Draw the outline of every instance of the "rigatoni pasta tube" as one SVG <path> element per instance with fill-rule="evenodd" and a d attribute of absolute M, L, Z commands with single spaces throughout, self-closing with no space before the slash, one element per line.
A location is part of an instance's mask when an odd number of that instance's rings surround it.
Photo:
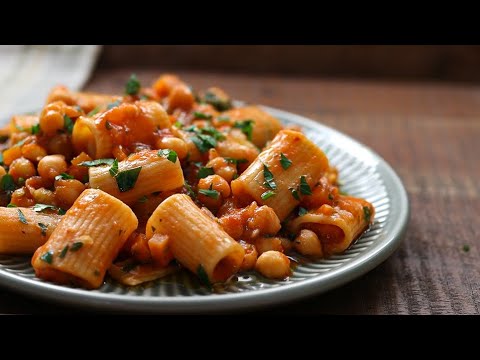
<path fill-rule="evenodd" d="M 149 195 L 155 192 L 172 190 L 183 186 L 184 180 L 182 169 L 178 157 L 174 163 L 167 158 L 163 156 L 157 151 L 150 151 L 146 150 L 133 154 L 126 160 L 118 163 L 118 174 L 115 178 L 110 172 L 111 166 L 93 167 L 89 168 L 89 182 L 91 188 L 100 189 L 114 196 L 128 204 L 133 203 L 145 195 Z M 131 186 L 129 190 L 121 189 L 119 179 L 123 174 L 130 178 Z M 137 176 L 133 182 L 135 175 Z"/>
<path fill-rule="evenodd" d="M 295 234 L 299 233 L 301 229 L 307 229 L 315 232 L 322 244 L 323 254 L 330 255 L 340 253 L 346 250 L 351 244 L 355 240 L 365 231 L 373 220 L 375 211 L 371 203 L 363 199 L 346 196 L 339 196 L 335 202 L 333 207 L 327 204 L 322 205 L 321 207 L 306 214 L 298 217 L 288 224 L 288 228 L 290 232 Z"/>
<path fill-rule="evenodd" d="M 147 222 L 146 233 L 148 239 L 155 233 L 163 234 L 168 236 L 171 250 L 175 258 L 184 266 L 194 273 L 201 277 L 206 274 L 210 282 L 225 281 L 239 270 L 244 256 L 244 249 L 222 229 L 220 225 L 199 209 L 188 195 L 177 194 L 169 197 L 159 205 Z"/>
<path fill-rule="evenodd" d="M 242 121 L 253 121 L 252 126 L 251 140 L 256 146 L 260 148 L 264 147 L 266 143 L 274 138 L 275 136 L 282 128 L 280 121 L 268 113 L 256 106 L 248 106 L 230 110 L 221 114 L 222 118 L 228 118 L 230 123 L 233 125 L 241 126 Z"/>
<path fill-rule="evenodd" d="M 301 197 L 306 196 L 305 185 L 301 187 L 302 179 L 311 189 L 317 183 L 323 173 L 328 167 L 328 160 L 321 149 L 299 132 L 288 130 L 281 130 L 266 149 L 260 153 L 256 160 L 235 180 L 230 183 L 234 196 L 247 202 L 253 200 L 262 205 L 267 205 L 273 209 L 282 222 L 297 205 Z M 273 180 L 268 184 L 265 172 L 270 172 Z M 288 161 L 284 160 L 282 165 L 282 154 Z"/>
<path fill-rule="evenodd" d="M 46 242 L 59 222 L 61 217 L 55 214 L 50 214 L 38 213 L 28 208 L 12 208 L 0 207 L 0 254 L 20 254 L 31 255 L 38 248 Z"/>
<path fill-rule="evenodd" d="M 132 210 L 119 200 L 100 190 L 88 189 L 83 192 L 64 216 L 46 243 L 36 251 L 32 259 L 32 265 L 38 277 L 61 284 L 72 284 L 91 289 L 98 288 L 102 283 L 106 272 L 129 236 L 138 227 L 138 221 Z"/>

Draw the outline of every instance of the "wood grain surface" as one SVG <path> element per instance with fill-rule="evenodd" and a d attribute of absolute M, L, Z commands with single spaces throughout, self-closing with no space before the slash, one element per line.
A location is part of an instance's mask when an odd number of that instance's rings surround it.
<path fill-rule="evenodd" d="M 480 87 L 443 84 L 366 82 L 341 81 L 258 75 L 252 76 L 217 73 L 179 72 L 182 77 L 197 89 L 215 84 L 223 88 L 235 98 L 276 107 L 315 119 L 350 135 L 379 153 L 398 173 L 406 186 L 411 203 L 411 218 L 405 239 L 397 251 L 381 265 L 366 275 L 338 289 L 303 300 L 260 310 L 264 314 L 479 314 L 480 304 Z M 82 310 L 49 304 L 0 289 L 0 313 L 74 313 Z M 96 72 L 87 86 L 88 90 L 109 92 L 121 90 L 132 69 L 102 70 Z M 133 69 L 142 81 L 149 82 L 162 71 Z"/>

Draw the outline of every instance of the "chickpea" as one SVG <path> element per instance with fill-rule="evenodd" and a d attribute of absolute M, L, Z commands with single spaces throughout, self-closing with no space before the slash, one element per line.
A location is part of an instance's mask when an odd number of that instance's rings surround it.
<path fill-rule="evenodd" d="M 10 148 L 3 151 L 4 164 L 8 166 L 10 166 L 13 162 L 15 160 L 21 157 L 22 157 L 22 151 L 20 147 L 18 146 L 14 146 Z"/>
<path fill-rule="evenodd" d="M 16 190 L 12 193 L 11 200 L 11 204 L 21 207 L 29 207 L 34 205 L 35 201 L 30 197 L 28 192 L 25 187 L 23 187 Z"/>
<path fill-rule="evenodd" d="M 32 195 L 36 203 L 38 203 L 50 205 L 56 205 L 55 200 L 55 194 L 50 190 L 46 189 L 42 187 L 33 191 Z"/>
<path fill-rule="evenodd" d="M 25 158 L 21 157 L 13 161 L 9 169 L 9 173 L 13 178 L 15 182 L 18 182 L 19 178 L 27 179 L 31 177 L 36 175 L 35 167 L 32 162 Z"/>
<path fill-rule="evenodd" d="M 264 276 L 271 279 L 283 279 L 287 277 L 291 274 L 290 265 L 290 260 L 283 253 L 276 251 L 268 251 L 260 255 L 256 262 L 255 269 Z"/>
<path fill-rule="evenodd" d="M 281 228 L 280 220 L 273 210 L 273 209 L 265 205 L 259 207 L 254 210 L 253 216 L 251 216 L 247 222 L 248 229 L 254 230 L 259 230 L 258 233 L 263 234 L 273 235 L 277 233 Z"/>
<path fill-rule="evenodd" d="M 44 134 L 48 136 L 52 136 L 56 134 L 58 130 L 64 129 L 64 118 L 61 112 L 62 106 L 59 104 L 64 104 L 61 102 L 54 102 L 45 106 L 40 115 L 40 126 Z"/>
<path fill-rule="evenodd" d="M 246 271 L 250 270 L 254 268 L 257 260 L 258 254 L 258 253 L 255 246 L 251 244 L 247 243 L 243 241 L 240 241 L 240 243 L 244 249 L 245 253 L 243 261 L 240 268 L 242 271 Z"/>
<path fill-rule="evenodd" d="M 47 153 L 45 149 L 39 145 L 34 143 L 23 145 L 21 150 L 22 152 L 23 157 L 24 157 L 33 162 L 37 162 L 47 155 Z"/>
<path fill-rule="evenodd" d="M 55 201 L 57 205 L 63 208 L 69 208 L 75 201 L 85 189 L 85 186 L 79 181 L 74 179 L 64 180 L 63 179 L 55 182 Z"/>
<path fill-rule="evenodd" d="M 237 172 L 236 167 L 228 162 L 225 158 L 221 157 L 216 157 L 208 162 L 206 166 L 207 167 L 212 167 L 215 173 L 223 178 L 229 183 L 233 180 L 233 178 Z"/>
<path fill-rule="evenodd" d="M 47 150 L 49 154 L 59 154 L 64 155 L 67 160 L 72 159 L 74 155 L 73 147 L 71 142 L 66 134 L 57 134 L 50 139 L 47 146 Z"/>
<path fill-rule="evenodd" d="M 295 239 L 294 244 L 296 251 L 303 255 L 315 257 L 322 257 L 323 253 L 321 241 L 319 240 L 317 235 L 313 231 L 306 229 L 302 229 Z"/>
<path fill-rule="evenodd" d="M 178 108 L 183 109 L 181 110 L 189 111 L 192 107 L 194 103 L 194 97 L 189 87 L 183 84 L 177 84 L 173 89 L 168 96 L 168 111 L 170 114 L 174 110 Z"/>
<path fill-rule="evenodd" d="M 287 238 L 283 237 L 279 237 L 280 241 L 281 241 L 282 247 L 284 251 L 284 252 L 288 252 L 293 248 L 294 244 L 294 242 Z"/>
<path fill-rule="evenodd" d="M 170 149 L 176 152 L 178 157 L 180 160 L 186 158 L 188 151 L 187 145 L 185 141 L 181 139 L 174 137 L 164 137 L 157 141 L 156 146 L 159 149 Z"/>
<path fill-rule="evenodd" d="M 153 88 L 160 97 L 166 97 L 172 90 L 176 85 L 181 84 L 182 84 L 182 82 L 177 76 L 170 74 L 164 74 L 153 84 Z"/>
<path fill-rule="evenodd" d="M 38 165 L 38 171 L 41 177 L 53 181 L 55 177 L 67 171 L 67 164 L 63 155 L 48 155 L 41 159 Z"/>
<path fill-rule="evenodd" d="M 227 198 L 230 194 L 231 192 L 229 184 L 221 177 L 217 175 L 210 175 L 205 178 L 199 180 L 198 189 L 202 189 L 206 190 L 210 189 L 211 186 L 213 190 L 214 190 L 218 191 L 223 198 Z"/>
<path fill-rule="evenodd" d="M 281 242 L 280 238 L 276 237 L 260 237 L 255 240 L 255 246 L 259 254 L 265 253 L 265 252 L 274 250 L 275 251 L 283 252 L 282 242 Z"/>

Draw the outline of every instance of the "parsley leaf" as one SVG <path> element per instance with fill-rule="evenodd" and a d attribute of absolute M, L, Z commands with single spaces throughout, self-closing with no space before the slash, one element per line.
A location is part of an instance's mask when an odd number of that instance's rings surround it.
<path fill-rule="evenodd" d="M 102 165 L 113 165 L 113 164 L 115 160 L 110 158 L 106 158 L 104 159 L 99 159 L 91 161 L 85 161 L 79 164 L 79 166 L 92 167 L 94 167 Z"/>
<path fill-rule="evenodd" d="M 237 159 L 229 157 L 224 157 L 225 160 L 229 163 L 235 164 L 236 165 L 242 163 L 246 163 L 249 161 L 246 159 Z"/>
<path fill-rule="evenodd" d="M 292 162 L 292 161 L 287 158 L 282 152 L 280 155 L 280 163 L 283 169 L 286 170 L 291 166 Z"/>
<path fill-rule="evenodd" d="M 298 216 L 302 216 L 308 213 L 308 210 L 302 207 L 299 207 L 298 212 Z"/>
<path fill-rule="evenodd" d="M 197 178 L 201 179 L 205 178 L 210 175 L 214 175 L 215 174 L 213 168 L 211 167 L 201 167 L 197 174 Z"/>
<path fill-rule="evenodd" d="M 298 201 L 300 201 L 300 196 L 297 189 L 295 188 L 289 188 L 289 189 L 291 192 L 293 197 Z"/>
<path fill-rule="evenodd" d="M 87 114 L 88 117 L 91 117 L 98 113 L 100 111 L 100 107 L 98 106 L 96 107 Z"/>
<path fill-rule="evenodd" d="M 47 251 L 47 252 L 43 254 L 40 258 L 43 261 L 49 264 L 52 264 L 53 258 L 53 253 L 51 251 Z"/>
<path fill-rule="evenodd" d="M 202 283 L 210 288 L 211 288 L 211 284 L 208 275 L 202 265 L 200 264 L 197 269 L 197 275 Z"/>
<path fill-rule="evenodd" d="M 141 87 L 141 85 L 138 79 L 135 74 L 131 74 L 131 75 L 125 86 L 125 93 L 129 95 L 137 95 Z"/>
<path fill-rule="evenodd" d="M 7 205 L 7 208 L 16 208 L 17 206 L 17 205 L 10 203 Z"/>
<path fill-rule="evenodd" d="M 170 162 L 175 163 L 176 163 L 177 159 L 177 154 L 174 150 L 166 149 L 162 149 L 164 150 L 159 150 L 157 154 L 158 154 L 159 157 L 163 157 L 167 158 Z"/>
<path fill-rule="evenodd" d="M 68 249 L 69 251 L 69 247 L 67 244 L 62 250 L 60 254 L 59 253 L 59 258 L 63 258 L 62 259 L 66 256 Z"/>
<path fill-rule="evenodd" d="M 64 209 L 60 208 L 58 210 L 58 215 L 65 215 L 66 213 L 66 211 Z"/>
<path fill-rule="evenodd" d="M 300 183 L 299 190 L 300 188 L 300 193 L 304 195 L 312 195 L 312 193 L 311 189 L 306 180 L 306 178 L 303 174 L 300 178 Z"/>
<path fill-rule="evenodd" d="M 254 121 L 252 120 L 245 120 L 241 121 L 235 121 L 233 128 L 238 128 L 246 135 L 248 140 L 252 142 L 253 126 Z"/>
<path fill-rule="evenodd" d="M 21 210 L 19 209 L 17 209 L 19 217 L 20 222 L 22 222 L 24 224 L 28 224 L 27 220 L 26 220 L 25 216 Z"/>
<path fill-rule="evenodd" d="M 468 244 L 464 244 L 466 245 L 463 245 L 463 251 L 465 252 L 469 252 L 470 250 L 470 246 Z"/>
<path fill-rule="evenodd" d="M 72 134 L 73 130 L 74 124 L 72 120 L 68 115 L 64 115 L 64 127 L 69 134 Z"/>
<path fill-rule="evenodd" d="M 191 186 L 186 182 L 185 181 L 184 186 L 186 189 L 189 196 L 193 199 L 197 198 L 196 197 L 196 195 Z"/>
<path fill-rule="evenodd" d="M 268 168 L 267 165 L 264 164 L 264 170 L 263 172 L 265 181 L 264 184 L 268 189 L 275 190 L 277 189 L 277 186 L 274 180 L 273 174 L 271 172 Z"/>
<path fill-rule="evenodd" d="M 369 207 L 365 206 L 363 208 L 364 218 L 365 222 L 369 223 L 371 219 L 371 211 Z"/>
<path fill-rule="evenodd" d="M 0 188 L 5 191 L 8 192 L 14 191 L 16 188 L 12 175 L 8 174 L 5 174 L 2 178 L 0 182 Z"/>
<path fill-rule="evenodd" d="M 214 148 L 217 144 L 215 138 L 209 135 L 197 134 L 191 138 L 192 141 L 200 152 L 203 153 L 207 152 L 209 149 Z"/>
<path fill-rule="evenodd" d="M 56 176 L 55 179 L 56 181 L 60 180 L 64 180 L 75 179 L 75 177 L 69 174 L 65 173 L 61 173 L 61 174 Z"/>
<path fill-rule="evenodd" d="M 208 120 L 212 119 L 212 115 L 211 114 L 207 114 L 200 112 L 195 111 L 193 114 L 195 118 L 200 119 Z"/>
<path fill-rule="evenodd" d="M 82 243 L 84 242 L 79 241 L 78 242 L 74 242 L 70 248 L 70 251 L 76 252 L 77 251 L 81 248 L 82 248 L 84 244 Z"/>
<path fill-rule="evenodd" d="M 201 189 L 197 192 L 211 198 L 212 198 L 216 200 L 219 198 L 219 193 L 217 190 L 207 189 Z"/>
<path fill-rule="evenodd" d="M 139 175 L 142 168 L 141 166 L 139 167 L 119 172 L 118 173 L 115 177 L 120 192 L 125 192 L 132 189 L 134 187 Z"/>
<path fill-rule="evenodd" d="M 46 225 L 42 223 L 38 223 L 39 228 L 40 226 L 42 236 L 45 236 L 46 234 L 47 229 L 48 229 L 47 225 Z"/>
<path fill-rule="evenodd" d="M 261 194 L 261 198 L 262 200 L 266 200 L 275 195 L 275 192 L 274 192 L 270 190 L 267 191 Z"/>
<path fill-rule="evenodd" d="M 4 161 L 3 153 L 4 152 L 0 151 L 0 165 L 3 165 Z"/>
<path fill-rule="evenodd" d="M 214 93 L 210 91 L 207 91 L 204 96 L 204 102 L 211 105 L 217 109 L 215 110 L 221 111 L 225 111 L 231 108 L 232 107 L 231 103 L 229 99 L 223 99 L 219 97 Z"/>
<path fill-rule="evenodd" d="M 112 177 L 116 177 L 118 173 L 118 161 L 119 160 L 115 159 L 112 164 L 111 169 L 110 167 L 109 172 Z"/>
<path fill-rule="evenodd" d="M 328 195 L 328 199 L 330 200 L 334 200 L 334 196 L 330 193 Z"/>
<path fill-rule="evenodd" d="M 34 124 L 36 125 L 32 125 L 31 130 L 31 134 L 34 135 L 40 133 L 41 130 L 40 125 L 41 124 Z"/>

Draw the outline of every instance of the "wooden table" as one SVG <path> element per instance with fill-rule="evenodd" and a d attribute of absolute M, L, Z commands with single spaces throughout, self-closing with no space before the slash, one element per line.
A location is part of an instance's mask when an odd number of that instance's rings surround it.
<path fill-rule="evenodd" d="M 318 120 L 348 134 L 371 147 L 390 163 L 404 181 L 411 203 L 411 218 L 405 239 L 399 249 L 384 263 L 366 275 L 338 289 L 304 300 L 262 310 L 274 314 L 479 314 L 480 303 L 480 87 L 443 84 L 409 83 L 381 83 L 362 81 L 340 81 L 272 76 L 256 76 L 209 73 L 177 72 L 197 89 L 216 84 L 236 98 L 280 108 Z M 0 313 L 69 313 L 80 311 L 41 302 L 0 288 Z M 130 69 L 102 70 L 96 72 L 87 86 L 88 90 L 111 92 L 122 91 L 124 83 L 130 73 Z M 142 81 L 150 81 L 162 71 L 133 69 Z"/>

